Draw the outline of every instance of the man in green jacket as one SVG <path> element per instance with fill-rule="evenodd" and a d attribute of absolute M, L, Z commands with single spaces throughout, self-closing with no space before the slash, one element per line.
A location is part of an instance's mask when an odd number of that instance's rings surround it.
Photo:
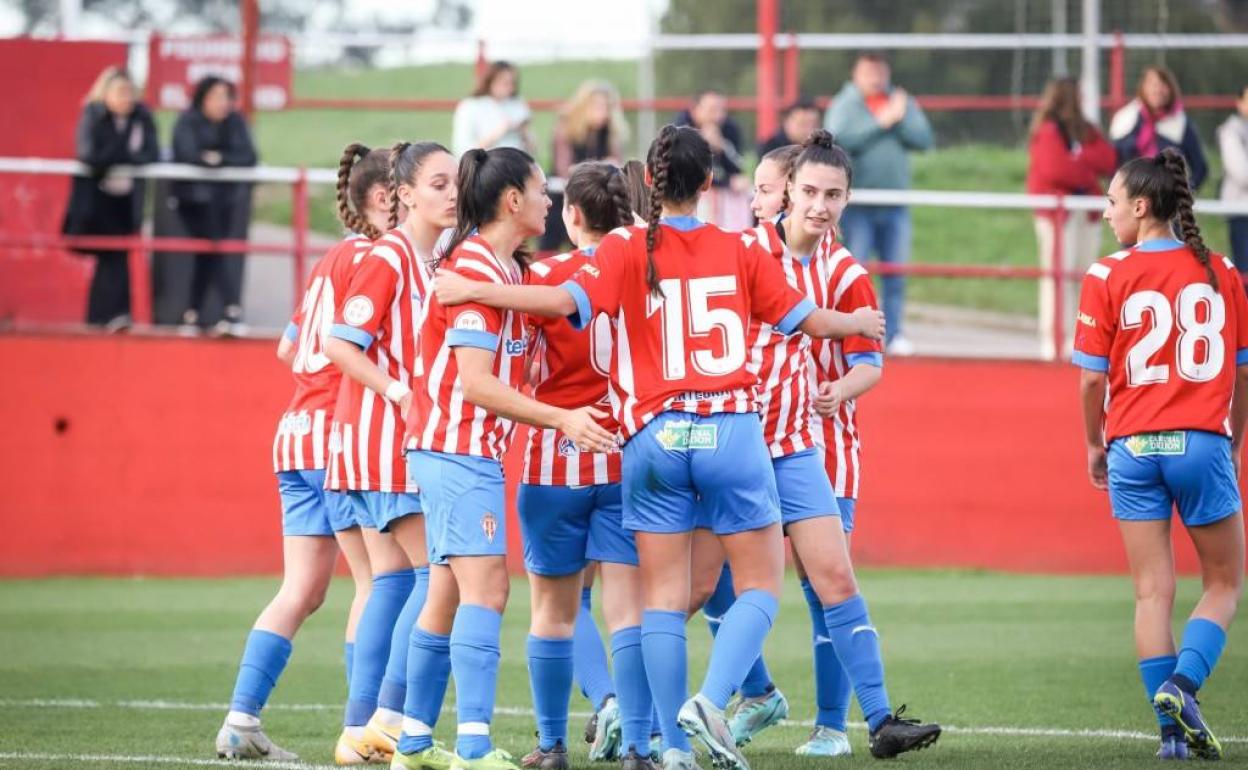
<path fill-rule="evenodd" d="M 855 187 L 867 189 L 909 189 L 911 179 L 907 152 L 931 148 L 933 141 L 931 126 L 916 100 L 902 89 L 891 84 L 889 63 L 881 54 L 868 53 L 858 56 L 850 78 L 836 96 L 825 117 L 825 126 L 851 156 Z M 909 210 L 903 206 L 875 206 L 851 205 L 844 213 L 840 224 L 845 245 L 855 257 L 864 261 L 876 253 L 882 262 L 901 265 L 909 260 L 911 233 Z M 914 345 L 903 335 L 904 279 L 900 274 L 883 276 L 883 308 L 887 321 L 887 353 L 907 356 L 914 352 Z"/>

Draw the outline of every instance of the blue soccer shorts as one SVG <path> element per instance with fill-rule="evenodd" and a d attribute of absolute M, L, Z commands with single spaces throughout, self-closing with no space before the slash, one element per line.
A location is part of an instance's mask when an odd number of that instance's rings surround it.
<path fill-rule="evenodd" d="M 622 521 L 622 491 L 619 482 L 578 487 L 529 484 L 520 485 L 517 499 L 526 570 L 537 575 L 558 576 L 573 574 L 583 569 L 590 560 L 637 566 L 638 562 L 637 550 L 632 532 L 624 529 Z"/>
<path fill-rule="evenodd" d="M 356 526 L 356 521 L 348 499 L 341 493 L 324 490 L 325 470 L 296 470 L 276 473 L 283 516 L 283 536 L 331 536 L 335 533 Z"/>
<path fill-rule="evenodd" d="M 389 531 L 392 523 L 400 518 L 421 513 L 422 510 L 419 497 L 413 494 L 354 490 L 344 493 L 349 497 L 354 515 L 360 526 L 385 532 Z"/>
<path fill-rule="evenodd" d="M 407 454 L 409 478 L 419 486 L 421 504 L 424 515 L 429 559 L 431 564 L 446 564 L 448 557 L 467 556 L 505 556 L 507 543 L 505 489 L 502 467 L 498 462 L 488 458 L 411 449 Z"/>
<path fill-rule="evenodd" d="M 1115 439 L 1110 445 L 1107 458 L 1110 499 L 1114 517 L 1121 520 L 1136 521 L 1169 519 L 1176 507 L 1184 525 L 1191 527 L 1214 523 L 1241 510 L 1242 502 L 1233 466 L 1230 439 L 1223 435 L 1201 431 L 1167 431 L 1134 435 Z"/>

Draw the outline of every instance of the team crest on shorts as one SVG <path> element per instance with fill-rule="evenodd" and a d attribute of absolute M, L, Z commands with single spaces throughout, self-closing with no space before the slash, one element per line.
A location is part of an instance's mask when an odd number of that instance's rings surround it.
<path fill-rule="evenodd" d="M 498 522 L 496 516 L 490 512 L 486 512 L 481 519 L 481 528 L 488 542 L 492 544 L 496 535 Z"/>

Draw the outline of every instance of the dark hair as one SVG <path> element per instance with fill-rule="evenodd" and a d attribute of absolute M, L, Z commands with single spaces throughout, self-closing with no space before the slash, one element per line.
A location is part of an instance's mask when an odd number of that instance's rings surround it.
<path fill-rule="evenodd" d="M 784 107 L 781 113 L 782 120 L 788 118 L 792 113 L 800 111 L 818 111 L 818 107 L 814 101 L 806 96 L 795 101 Z"/>
<path fill-rule="evenodd" d="M 1202 237 L 1193 212 L 1193 198 L 1188 176 L 1188 166 L 1183 156 L 1176 148 L 1167 148 L 1154 158 L 1137 158 L 1126 163 L 1119 170 L 1125 192 L 1129 198 L 1146 198 L 1151 216 L 1160 221 L 1176 225 L 1181 238 L 1206 269 L 1210 284 L 1217 290 L 1218 284 L 1217 275 L 1211 263 L 1211 254 Z"/>
<path fill-rule="evenodd" d="M 650 191 L 645 182 L 645 164 L 639 160 L 633 159 L 626 162 L 623 169 L 623 174 L 628 186 L 631 209 L 635 216 L 646 219 L 650 211 Z"/>
<path fill-rule="evenodd" d="M 460 159 L 458 178 L 457 223 L 450 242 L 434 266 L 450 255 L 474 230 L 497 219 L 500 200 L 505 191 L 513 188 L 522 191 L 536 167 L 535 160 L 527 153 L 516 148 L 502 147 L 489 150 L 475 149 L 467 151 Z M 530 255 L 522 246 L 511 255 L 520 265 L 522 270 L 526 270 Z"/>
<path fill-rule="evenodd" d="M 599 234 L 605 234 L 619 227 L 631 225 L 633 219 L 628 184 L 623 172 L 611 163 L 600 161 L 590 161 L 578 164 L 572 168 L 565 187 L 564 194 L 566 203 L 580 208 L 585 219 L 587 229 Z"/>
<path fill-rule="evenodd" d="M 501 74 L 505 72 L 511 72 L 515 77 L 515 90 L 512 95 L 515 96 L 519 94 L 519 73 L 515 66 L 506 60 L 498 60 L 489 64 L 481 74 L 471 95 L 476 97 L 489 95 L 494 80 Z"/>
<path fill-rule="evenodd" d="M 800 146 L 800 151 L 793 160 L 790 172 L 790 179 L 794 178 L 801 167 L 810 163 L 815 163 L 843 169 L 846 173 L 848 185 L 852 186 L 853 176 L 852 162 L 848 154 L 840 145 L 836 144 L 834 136 L 825 129 L 816 129 Z"/>
<path fill-rule="evenodd" d="M 398 189 L 401 184 L 414 185 L 416 176 L 425 158 L 434 153 L 439 152 L 450 154 L 449 150 L 441 144 L 429 141 L 415 143 L 405 142 L 396 143 L 389 151 L 387 168 L 388 184 L 388 195 L 390 203 L 390 228 L 398 226 L 400 203 Z"/>
<path fill-rule="evenodd" d="M 209 75 L 200 79 L 196 84 L 193 93 L 191 105 L 195 111 L 202 111 L 203 104 L 209 92 L 218 85 L 224 85 L 231 100 L 235 99 L 237 95 L 236 87 L 231 81 L 216 75 Z"/>
<path fill-rule="evenodd" d="M 791 144 L 774 149 L 765 154 L 760 160 L 760 166 L 762 161 L 768 161 L 778 164 L 782 170 L 782 175 L 786 181 L 791 178 L 795 161 L 805 146 L 797 144 Z M 783 193 L 782 211 L 787 211 L 791 203 L 786 183 Z"/>
<path fill-rule="evenodd" d="M 368 192 L 376 185 L 386 185 L 390 174 L 389 153 L 383 150 L 373 150 L 359 143 L 352 143 L 345 148 L 340 160 L 337 181 L 337 203 L 339 219 L 348 230 L 362 234 L 372 241 L 383 235 L 365 216 Z"/>
<path fill-rule="evenodd" d="M 650 146 L 647 156 L 647 167 L 650 177 L 650 203 L 646 241 L 647 262 L 646 281 L 652 294 L 662 296 L 653 253 L 659 237 L 659 224 L 663 203 L 677 204 L 695 199 L 712 170 L 712 152 L 705 138 L 694 128 L 687 126 L 678 127 L 669 124 L 663 126 Z"/>
<path fill-rule="evenodd" d="M 1080 104 L 1080 87 L 1078 81 L 1071 77 L 1058 77 L 1050 79 L 1046 85 L 1032 119 L 1028 136 L 1034 136 L 1046 121 L 1052 121 L 1057 124 L 1066 138 L 1072 143 L 1089 141 L 1096 130 L 1083 114 Z"/>
<path fill-rule="evenodd" d="M 1166 67 L 1159 65 L 1152 65 L 1145 68 L 1142 73 L 1137 88 L 1137 97 L 1146 109 L 1150 109 L 1144 101 L 1143 92 L 1144 83 L 1149 74 L 1153 74 L 1163 81 L 1170 93 L 1170 97 L 1164 107 L 1165 112 L 1171 110 L 1181 100 L 1181 93 L 1176 76 Z"/>
<path fill-rule="evenodd" d="M 854 67 L 860 63 L 867 62 L 881 64 L 888 66 L 890 63 L 888 57 L 883 51 L 863 51 L 857 54 L 854 60 Z"/>

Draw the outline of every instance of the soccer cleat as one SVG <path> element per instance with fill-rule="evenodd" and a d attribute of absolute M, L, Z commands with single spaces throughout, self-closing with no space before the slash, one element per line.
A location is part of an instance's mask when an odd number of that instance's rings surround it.
<path fill-rule="evenodd" d="M 398 741 L 401 736 L 401 725 L 388 726 L 381 721 L 375 713 L 365 725 L 364 740 L 376 748 L 387 754 L 393 754 L 396 750 Z"/>
<path fill-rule="evenodd" d="M 450 766 L 451 770 L 519 770 L 510 754 L 501 748 L 495 748 L 481 757 L 474 759 L 465 759 L 456 754 L 454 755 Z"/>
<path fill-rule="evenodd" d="M 1156 755 L 1159 760 L 1186 760 L 1190 759 L 1189 749 L 1184 735 L 1181 729 L 1163 733 L 1160 745 Z"/>
<path fill-rule="evenodd" d="M 678 714 L 678 724 L 689 735 L 696 738 L 706 746 L 709 752 L 713 766 L 722 770 L 749 770 L 748 762 L 740 751 L 722 711 L 700 693 L 685 702 Z"/>
<path fill-rule="evenodd" d="M 794 749 L 797 755 L 830 757 L 847 756 L 852 755 L 852 748 L 845 733 L 826 726 L 817 725 L 806 742 Z"/>
<path fill-rule="evenodd" d="M 770 691 L 761 696 L 743 699 L 739 702 L 730 722 L 730 729 L 737 745 L 742 746 L 748 743 L 758 734 L 767 728 L 778 723 L 789 716 L 789 708 L 787 700 L 781 692 L 773 687 Z"/>
<path fill-rule="evenodd" d="M 1154 696 L 1153 703 L 1158 710 L 1174 719 L 1185 734 L 1190 748 L 1201 759 L 1216 760 L 1221 758 L 1222 752 L 1220 743 L 1204 720 L 1197 700 L 1193 694 L 1187 693 L 1174 683 L 1173 679 L 1169 679 L 1161 685 Z"/>
<path fill-rule="evenodd" d="M 700 770 L 693 751 L 687 752 L 673 748 L 668 750 L 663 754 L 662 761 L 662 770 Z"/>
<path fill-rule="evenodd" d="M 354 738 L 345 729 L 335 745 L 334 756 L 335 763 L 339 765 L 383 764 L 391 761 L 392 753 L 386 752 L 365 738 Z"/>
<path fill-rule="evenodd" d="M 595 728 L 592 740 L 588 724 L 586 730 L 586 740 L 591 744 L 588 755 L 590 762 L 613 761 L 619 758 L 622 738 L 622 727 L 618 705 L 615 697 L 611 696 L 605 699 L 601 707 L 590 720 Z"/>
<path fill-rule="evenodd" d="M 634 746 L 630 746 L 627 752 L 620 757 L 620 770 L 658 770 L 658 766 L 653 756 L 650 754 L 643 755 L 638 753 Z"/>
<path fill-rule="evenodd" d="M 218 758 L 237 760 L 252 759 L 283 761 L 293 761 L 298 759 L 297 755 L 279 747 L 268 738 L 259 725 L 252 727 L 243 727 L 232 725 L 226 721 L 218 732 L 215 743 Z"/>
<path fill-rule="evenodd" d="M 536 768 L 540 770 L 568 770 L 569 765 L 567 751 L 564 744 L 560 739 L 550 750 L 543 750 L 539 746 L 521 759 L 521 767 L 528 768 Z"/>
<path fill-rule="evenodd" d="M 391 770 L 449 770 L 454 756 L 436 743 L 422 750 L 408 754 L 397 751 L 393 754 L 390 765 Z"/>
<path fill-rule="evenodd" d="M 875 731 L 871 732 L 869 739 L 870 753 L 877 758 L 891 758 L 908 751 L 922 749 L 934 744 L 941 735 L 941 726 L 934 724 L 922 724 L 919 720 L 903 718 L 906 706 L 902 705 L 896 712 L 885 719 Z"/>

